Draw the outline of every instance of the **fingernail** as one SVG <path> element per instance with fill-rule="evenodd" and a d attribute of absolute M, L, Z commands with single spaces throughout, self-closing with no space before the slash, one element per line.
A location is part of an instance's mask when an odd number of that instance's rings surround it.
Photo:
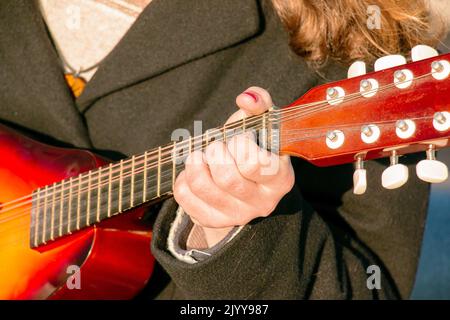
<path fill-rule="evenodd" d="M 253 99 L 255 103 L 258 102 L 258 98 L 257 94 L 251 91 L 246 91 L 243 93 L 249 96 Z"/>

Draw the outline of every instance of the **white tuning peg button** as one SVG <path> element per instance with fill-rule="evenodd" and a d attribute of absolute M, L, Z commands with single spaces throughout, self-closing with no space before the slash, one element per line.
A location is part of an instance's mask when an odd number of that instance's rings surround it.
<path fill-rule="evenodd" d="M 348 72 L 348 78 L 352 78 L 367 74 L 366 73 L 366 66 L 365 62 L 361 61 L 356 61 L 349 67 Z"/>
<path fill-rule="evenodd" d="M 398 66 L 406 64 L 406 58 L 401 55 L 389 55 L 380 58 L 376 60 L 374 67 L 374 71 L 379 71 Z"/>
<path fill-rule="evenodd" d="M 391 157 L 391 164 L 388 168 L 383 171 L 382 178 L 382 186 L 387 189 L 395 189 L 400 187 L 404 185 L 408 180 L 409 174 L 407 166 L 398 163 L 398 157 L 396 151 L 393 151 Z"/>
<path fill-rule="evenodd" d="M 435 150 L 434 146 L 430 146 L 430 147 L 427 151 L 427 160 L 423 160 L 418 163 L 416 167 L 416 172 L 418 177 L 422 180 L 431 183 L 442 183 L 448 179 L 448 169 L 446 165 L 442 162 L 436 160 L 435 154 Z"/>
<path fill-rule="evenodd" d="M 353 180 L 354 186 L 353 193 L 357 195 L 361 195 L 365 193 L 367 189 L 367 179 L 366 170 L 364 169 L 356 169 L 353 175 Z"/>
<path fill-rule="evenodd" d="M 417 176 L 422 180 L 431 183 L 441 183 L 447 180 L 448 176 L 448 169 L 446 165 L 442 162 L 435 160 L 422 160 L 417 164 L 416 169 Z"/>
<path fill-rule="evenodd" d="M 365 193 L 367 189 L 367 176 L 366 171 L 364 168 L 363 156 L 359 155 L 357 155 L 356 169 L 353 175 L 353 180 L 354 186 L 353 193 L 357 195 L 361 195 Z"/>
<path fill-rule="evenodd" d="M 409 176 L 408 169 L 405 165 L 401 164 L 397 164 L 395 165 L 390 166 L 386 169 L 385 169 L 382 175 L 382 186 L 387 189 L 395 189 L 400 187 L 404 185 L 408 180 Z"/>
<path fill-rule="evenodd" d="M 411 55 L 412 61 L 418 61 L 438 56 L 439 54 L 437 50 L 429 46 L 425 45 L 416 45 L 411 51 Z"/>

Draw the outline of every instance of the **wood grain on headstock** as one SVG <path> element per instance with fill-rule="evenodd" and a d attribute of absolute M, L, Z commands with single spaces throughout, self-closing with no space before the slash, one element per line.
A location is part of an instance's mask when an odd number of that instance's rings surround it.
<path fill-rule="evenodd" d="M 280 152 L 301 157 L 319 166 L 325 166 L 351 162 L 355 161 L 355 155 L 363 154 L 365 160 L 389 156 L 389 152 L 392 148 L 397 149 L 398 155 L 426 150 L 430 144 L 436 144 L 436 149 L 449 146 L 450 131 L 440 132 L 433 127 L 433 115 L 439 111 L 450 111 L 450 78 L 443 80 L 436 80 L 431 75 L 431 62 L 438 60 L 445 60 L 450 61 L 450 54 L 448 54 L 344 80 L 320 86 L 309 91 L 302 97 L 290 105 L 282 109 L 280 128 Z M 405 89 L 400 89 L 393 85 L 394 71 L 408 68 L 414 75 L 414 80 L 411 86 Z M 416 123 L 416 130 L 413 136 L 407 139 L 401 139 L 396 134 L 396 121 L 410 119 Z M 364 143 L 361 139 L 361 126 L 372 124 L 378 125 L 381 131 L 381 137 L 375 142 L 370 144 Z M 361 80 L 375 78 L 379 83 L 380 88 L 375 96 L 368 98 L 359 95 Z M 329 87 L 341 87 L 345 90 L 346 100 L 337 105 L 326 104 L 326 92 Z M 345 143 L 337 149 L 330 149 L 326 143 L 326 133 L 333 130 L 342 130 L 345 135 Z M 321 107 L 305 107 L 302 112 L 317 110 L 302 116 L 300 112 L 291 112 L 289 117 L 283 115 L 285 111 L 296 106 L 314 103 L 325 100 Z M 352 93 L 359 93 L 355 98 L 348 98 Z M 292 117 L 293 113 L 300 116 Z"/>

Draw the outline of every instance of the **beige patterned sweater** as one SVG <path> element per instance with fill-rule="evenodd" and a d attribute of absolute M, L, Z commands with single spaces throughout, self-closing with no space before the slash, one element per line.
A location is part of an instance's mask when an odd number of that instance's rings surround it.
<path fill-rule="evenodd" d="M 40 0 L 41 10 L 59 52 L 70 66 L 76 70 L 85 69 L 95 65 L 106 57 L 119 42 L 143 10 L 152 0 Z M 97 69 L 82 74 L 84 79 L 90 80 Z M 68 72 L 73 71 L 66 66 Z"/>

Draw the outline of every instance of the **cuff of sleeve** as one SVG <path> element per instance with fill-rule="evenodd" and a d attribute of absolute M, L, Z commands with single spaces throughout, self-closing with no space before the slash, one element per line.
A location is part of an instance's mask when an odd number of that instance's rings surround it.
<path fill-rule="evenodd" d="M 181 207 L 178 208 L 175 219 L 170 228 L 167 243 L 167 247 L 171 254 L 179 260 L 190 264 L 194 264 L 198 262 L 203 261 L 221 249 L 225 244 L 229 242 L 239 233 L 243 226 L 234 227 L 225 238 L 211 248 L 200 249 L 188 248 L 187 246 L 188 240 L 195 225 Z"/>

